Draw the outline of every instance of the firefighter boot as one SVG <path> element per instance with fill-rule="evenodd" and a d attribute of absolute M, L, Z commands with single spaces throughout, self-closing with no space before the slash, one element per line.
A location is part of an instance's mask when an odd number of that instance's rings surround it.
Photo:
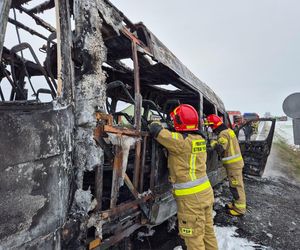
<path fill-rule="evenodd" d="M 242 213 L 240 213 L 234 210 L 234 204 L 233 202 L 229 202 L 229 203 L 225 205 L 226 212 L 231 215 L 233 216 L 237 216 L 237 217 L 245 215 Z"/>
<path fill-rule="evenodd" d="M 228 209 L 232 209 L 233 208 L 233 204 L 234 203 L 230 202 L 224 206 L 226 207 L 224 208 Z"/>
<path fill-rule="evenodd" d="M 238 212 L 233 209 L 229 209 L 228 208 L 227 213 L 233 216 L 240 217 L 244 215 L 245 214 L 242 214 Z"/>

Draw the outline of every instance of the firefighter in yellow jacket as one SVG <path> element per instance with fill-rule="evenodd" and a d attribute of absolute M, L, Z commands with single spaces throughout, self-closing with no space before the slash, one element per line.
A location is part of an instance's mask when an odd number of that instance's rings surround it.
<path fill-rule="evenodd" d="M 197 112 L 192 106 L 185 104 L 180 104 L 170 115 L 173 121 L 176 132 L 172 132 L 167 129 L 164 129 L 160 123 L 152 122 L 149 128 L 151 133 L 158 142 L 168 150 L 168 157 L 169 179 L 173 186 L 173 192 L 177 205 L 177 210 L 179 234 L 185 241 L 188 250 L 213 250 L 218 249 L 213 226 L 212 209 L 214 200 L 213 191 L 206 173 L 206 142 L 198 131 L 198 124 L 199 120 Z"/>
<path fill-rule="evenodd" d="M 228 209 L 228 213 L 234 216 L 239 216 L 243 215 L 246 211 L 246 198 L 244 188 L 243 176 L 242 171 L 243 171 L 244 163 L 241 153 L 238 141 L 234 132 L 232 129 L 226 127 L 223 123 L 221 118 L 214 114 L 210 114 L 207 118 L 208 123 L 216 134 L 218 135 L 217 140 L 212 143 L 212 147 L 216 149 L 221 156 L 223 165 L 226 169 L 227 174 L 229 181 L 230 190 L 232 194 L 233 198 L 232 202 L 226 205 Z"/>

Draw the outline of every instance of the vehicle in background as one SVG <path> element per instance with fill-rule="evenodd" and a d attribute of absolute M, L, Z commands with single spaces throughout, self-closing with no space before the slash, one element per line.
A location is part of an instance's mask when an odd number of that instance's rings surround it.
<path fill-rule="evenodd" d="M 251 135 L 253 134 L 257 134 L 258 132 L 258 124 L 257 120 L 259 119 L 259 115 L 258 114 L 253 112 L 254 113 L 244 113 L 243 116 L 243 125 L 247 123 L 248 121 L 252 121 L 254 122 L 248 123 L 248 125 L 243 126 L 243 130 L 244 130 L 246 136 L 246 140 L 250 140 Z"/>
<path fill-rule="evenodd" d="M 288 120 L 287 116 L 279 116 L 274 118 L 278 121 L 287 121 Z"/>
<path fill-rule="evenodd" d="M 261 176 L 263 175 L 267 160 L 269 154 L 271 149 L 275 127 L 276 119 L 274 118 L 257 118 L 259 119 L 250 120 L 241 126 L 236 132 L 244 161 L 244 167 L 243 172 L 246 174 Z"/>
<path fill-rule="evenodd" d="M 176 224 L 176 204 L 172 192 L 172 186 L 168 179 L 166 150 L 149 135 L 148 124 L 154 120 L 161 120 L 166 127 L 172 128 L 169 114 L 178 105 L 184 103 L 193 105 L 201 118 L 214 113 L 221 117 L 226 125 L 231 126 L 223 102 L 210 87 L 201 81 L 142 23 L 134 24 L 119 10 L 107 0 L 95 1 L 46 1 L 37 7 L 34 0 L 18 1 L 2 0 L 0 6 L 0 30 L 4 35 L 8 21 L 10 30 L 21 29 L 22 42 L 4 41 L 4 36 L 0 36 L 0 172 L 0 196 L 0 248 L 7 249 L 130 249 L 131 241 L 137 238 L 139 233 L 149 235 L 158 226 L 163 226 L 165 233 Z M 266 125 L 259 126 L 259 133 L 246 140 L 242 131 L 239 138 L 245 163 L 254 175 L 263 171 L 270 149 L 275 127 L 269 118 Z M 216 150 L 208 150 L 207 163 L 207 174 L 213 186 L 224 180 L 226 174 Z M 56 27 L 36 16 L 42 12 L 51 13 L 56 12 Z M 14 19 L 9 18 L 9 8 L 20 10 Z M 32 23 L 19 23 L 21 15 L 29 16 Z M 36 35 L 33 39 L 28 39 L 22 32 Z M 200 124 L 200 132 L 205 132 L 205 124 Z M 44 53 L 43 64 L 39 58 Z M 208 140 L 214 136 L 210 132 Z"/>
<path fill-rule="evenodd" d="M 243 123 L 244 122 L 243 117 L 240 111 L 227 111 L 227 113 L 229 117 L 230 121 L 232 125 L 232 128 L 235 130 L 240 127 Z"/>
<path fill-rule="evenodd" d="M 243 114 L 243 118 L 246 122 L 247 121 L 255 119 L 259 119 L 259 115 L 258 114 L 253 112 L 254 113 L 245 113 Z"/>

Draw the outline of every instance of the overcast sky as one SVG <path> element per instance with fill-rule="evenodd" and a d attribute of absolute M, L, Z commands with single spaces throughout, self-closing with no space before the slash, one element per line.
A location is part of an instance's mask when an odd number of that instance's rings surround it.
<path fill-rule="evenodd" d="M 282 102 L 289 94 L 300 91 L 300 0 L 189 0 L 185 1 L 179 0 L 111 0 L 132 22 L 142 21 L 186 66 L 201 80 L 210 86 L 222 99 L 227 110 L 238 110 L 242 112 L 257 112 L 262 115 L 268 111 L 275 115 L 283 115 Z M 14 28 L 10 24 L 6 37 L 6 46 L 10 47 L 18 43 Z M 45 43 L 40 39 L 20 30 L 21 40 L 36 43 L 40 46 Z M 46 12 L 45 16 L 52 24 L 55 20 L 54 9 L 50 13 Z M 17 19 L 30 26 L 32 21 L 23 14 Z M 34 0 L 29 8 L 34 6 L 42 0 Z M 37 56 L 45 56 L 38 51 Z"/>
<path fill-rule="evenodd" d="M 218 0 L 190 0 L 186 1 L 178 0 L 111 0 L 131 21 L 136 22 L 142 21 L 185 65 L 201 80 L 207 84 L 220 96 L 228 110 L 239 110 L 243 112 L 256 112 L 263 114 L 268 111 L 275 115 L 284 114 L 282 110 L 282 102 L 289 94 L 300 91 L 300 0 L 228 0 L 224 1 Z"/>

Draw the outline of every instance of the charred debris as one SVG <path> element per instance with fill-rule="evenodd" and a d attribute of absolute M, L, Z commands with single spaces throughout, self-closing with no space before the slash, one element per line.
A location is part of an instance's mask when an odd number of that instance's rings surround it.
<path fill-rule="evenodd" d="M 0 248 L 7 249 L 105 249 L 127 240 L 130 236 L 140 230 L 147 236 L 153 227 L 167 221 L 171 229 L 175 224 L 176 207 L 168 179 L 165 151 L 149 136 L 147 127 L 150 120 L 159 119 L 168 124 L 170 110 L 180 103 L 189 103 L 198 109 L 200 115 L 218 113 L 228 123 L 223 103 L 208 86 L 195 77 L 143 23 L 134 24 L 107 0 L 47 0 L 34 7 L 31 0 L 2 0 L 0 4 L 1 21 L 0 26 L 0 139 L 1 174 L 0 179 Z M 210 152 L 208 159 L 209 177 L 214 185 L 225 177 L 215 152 Z M 13 31 L 18 39 L 15 45 L 8 39 Z M 47 21 L 43 17 L 54 18 L 56 25 Z M 21 21 L 25 15 L 33 24 Z"/>

